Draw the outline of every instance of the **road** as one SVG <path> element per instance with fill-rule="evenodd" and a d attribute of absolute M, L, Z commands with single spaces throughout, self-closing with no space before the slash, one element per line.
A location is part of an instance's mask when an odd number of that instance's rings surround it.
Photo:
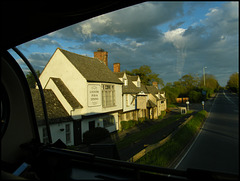
<path fill-rule="evenodd" d="M 188 168 L 192 168 L 223 172 L 239 174 L 239 97 L 235 94 L 230 93 L 226 91 L 218 93 L 211 107 L 209 116 L 205 122 L 200 132 L 196 138 L 193 143 L 186 152 L 175 167 L 177 169 L 181 170 L 185 170 Z"/>

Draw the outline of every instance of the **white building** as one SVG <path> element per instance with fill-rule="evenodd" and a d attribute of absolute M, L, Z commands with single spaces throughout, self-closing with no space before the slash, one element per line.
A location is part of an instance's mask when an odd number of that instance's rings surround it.
<path fill-rule="evenodd" d="M 41 82 L 43 89 L 51 89 L 59 100 L 66 111 L 72 117 L 74 126 L 74 135 L 75 145 L 80 144 L 83 133 L 94 127 L 104 127 L 111 132 L 118 130 L 119 124 L 118 115 L 118 111 L 122 109 L 122 83 L 107 66 L 107 52 L 101 49 L 94 53 L 95 58 L 80 55 L 58 48 L 52 56 L 41 74 L 39 78 Z"/>

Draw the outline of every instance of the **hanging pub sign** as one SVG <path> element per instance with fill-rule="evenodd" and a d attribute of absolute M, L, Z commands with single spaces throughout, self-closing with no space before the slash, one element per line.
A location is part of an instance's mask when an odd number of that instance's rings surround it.
<path fill-rule="evenodd" d="M 137 98 L 137 109 L 146 109 L 146 100 L 147 96 L 145 95 L 138 95 Z"/>

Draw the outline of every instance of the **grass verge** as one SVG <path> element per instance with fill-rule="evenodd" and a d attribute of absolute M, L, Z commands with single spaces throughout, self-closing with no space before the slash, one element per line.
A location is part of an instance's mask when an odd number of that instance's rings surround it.
<path fill-rule="evenodd" d="M 118 149 L 122 149 L 127 147 L 134 142 L 136 142 L 152 134 L 160 129 L 161 129 L 172 123 L 176 121 L 186 115 L 181 115 L 179 114 L 163 120 L 161 122 L 154 124 L 154 125 L 147 128 L 138 132 L 128 136 L 117 142 L 116 143 Z"/>
<path fill-rule="evenodd" d="M 148 153 L 137 161 L 136 163 L 151 165 L 153 165 L 163 167 L 168 167 L 170 164 L 182 150 L 188 143 L 199 130 L 202 124 L 206 118 L 208 113 L 204 110 L 203 110 L 194 115 L 194 117 L 184 126 L 167 142 L 162 146 Z"/>

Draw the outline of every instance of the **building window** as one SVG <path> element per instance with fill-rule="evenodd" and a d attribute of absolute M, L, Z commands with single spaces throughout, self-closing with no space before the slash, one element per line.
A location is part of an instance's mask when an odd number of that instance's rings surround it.
<path fill-rule="evenodd" d="M 71 133 L 70 124 L 66 124 L 65 126 L 66 134 L 66 141 L 67 145 L 69 143 L 71 143 Z"/>
<path fill-rule="evenodd" d="M 42 129 L 43 139 L 43 143 L 46 144 L 48 143 L 48 136 L 46 127 L 43 127 Z"/>
<path fill-rule="evenodd" d="M 127 86 L 128 84 L 128 79 L 123 79 L 124 83 L 124 86 Z"/>
<path fill-rule="evenodd" d="M 114 85 L 102 85 L 102 103 L 103 107 L 110 107 L 115 106 L 115 90 Z"/>
<path fill-rule="evenodd" d="M 137 87 L 140 87 L 140 81 L 137 81 Z"/>
<path fill-rule="evenodd" d="M 103 118 L 103 124 L 104 128 L 111 126 L 115 124 L 114 117 L 115 116 L 111 116 Z"/>

